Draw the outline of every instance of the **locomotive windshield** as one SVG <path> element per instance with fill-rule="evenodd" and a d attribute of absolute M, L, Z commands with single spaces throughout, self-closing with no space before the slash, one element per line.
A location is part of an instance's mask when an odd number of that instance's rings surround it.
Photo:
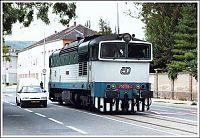
<path fill-rule="evenodd" d="M 102 43 L 101 46 L 101 58 L 109 58 L 113 59 L 118 58 L 125 58 L 125 43 L 118 43 L 114 42 L 110 42 L 108 43 Z"/>
<path fill-rule="evenodd" d="M 101 42 L 100 56 L 101 58 L 106 59 L 125 59 L 142 60 L 150 60 L 151 58 L 151 48 L 150 44 L 142 43 L 127 43 L 129 44 L 122 42 L 103 42 L 102 44 Z"/>
<path fill-rule="evenodd" d="M 151 57 L 150 44 L 138 43 L 129 43 L 128 46 L 128 58 L 131 59 L 150 59 Z"/>

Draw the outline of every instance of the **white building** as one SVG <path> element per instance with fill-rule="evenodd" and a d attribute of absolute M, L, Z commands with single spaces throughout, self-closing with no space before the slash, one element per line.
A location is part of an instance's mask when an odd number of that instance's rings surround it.
<path fill-rule="evenodd" d="M 80 24 L 76 26 L 75 22 L 74 25 L 66 29 L 59 32 L 55 32 L 55 34 L 49 36 L 42 40 L 37 42 L 26 48 L 25 48 L 18 53 L 17 75 L 18 78 L 36 78 L 40 81 L 42 81 L 44 85 L 46 90 L 48 90 L 49 73 L 49 56 L 56 50 L 63 48 L 64 45 L 68 43 L 77 39 L 77 37 L 83 37 L 93 35 L 98 33 L 84 26 L 80 25 Z M 46 70 L 46 72 L 44 71 L 42 70 Z"/>
<path fill-rule="evenodd" d="M 4 57 L 3 56 L 3 61 L 2 76 L 2 83 L 5 84 L 9 85 L 16 84 L 17 82 L 17 55 L 19 51 L 19 49 L 9 48 L 9 54 L 8 52 L 10 60 L 11 61 L 6 61 Z"/>

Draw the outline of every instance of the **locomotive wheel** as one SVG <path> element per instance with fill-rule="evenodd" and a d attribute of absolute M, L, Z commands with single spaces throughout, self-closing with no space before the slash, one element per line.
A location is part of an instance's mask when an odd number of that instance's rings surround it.
<path fill-rule="evenodd" d="M 63 105 L 63 101 L 61 97 L 59 97 L 58 102 L 60 105 Z"/>

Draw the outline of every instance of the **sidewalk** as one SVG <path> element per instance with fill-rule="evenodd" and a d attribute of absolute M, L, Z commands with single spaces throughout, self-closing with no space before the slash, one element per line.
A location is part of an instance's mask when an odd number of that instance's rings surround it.
<path fill-rule="evenodd" d="M 12 88 L 16 88 L 18 86 L 16 85 L 11 85 L 7 86 L 4 84 L 0 85 L 3 87 L 1 88 L 9 88 L 7 89 Z"/>
<path fill-rule="evenodd" d="M 199 103 L 196 101 L 185 101 L 179 100 L 165 99 L 160 99 L 152 98 L 152 103 L 165 103 L 177 105 L 186 105 L 194 107 L 198 107 Z"/>
<path fill-rule="evenodd" d="M 17 85 L 13 85 L 7 86 L 3 84 L 1 86 L 1 90 L 4 92 L 16 91 Z"/>

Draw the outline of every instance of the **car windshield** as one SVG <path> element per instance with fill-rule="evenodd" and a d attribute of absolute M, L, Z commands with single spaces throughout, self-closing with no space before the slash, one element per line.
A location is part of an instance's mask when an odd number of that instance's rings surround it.
<path fill-rule="evenodd" d="M 21 92 L 26 93 L 38 93 L 42 92 L 42 88 L 41 90 L 40 86 L 25 86 L 23 87 Z"/>

